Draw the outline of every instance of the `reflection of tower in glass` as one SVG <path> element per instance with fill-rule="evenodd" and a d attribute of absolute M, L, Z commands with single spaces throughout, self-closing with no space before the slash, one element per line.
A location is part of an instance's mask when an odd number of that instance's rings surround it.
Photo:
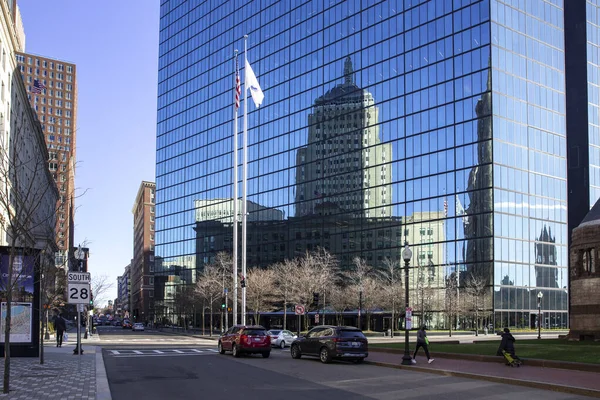
<path fill-rule="evenodd" d="M 492 121 L 491 117 L 492 105 L 491 66 L 488 70 L 486 90 L 478 101 L 475 109 L 477 117 L 477 136 L 478 140 L 477 151 L 477 162 L 470 172 L 467 189 L 470 203 L 465 211 L 468 216 L 467 223 L 464 224 L 464 232 L 467 243 L 465 258 L 467 269 L 471 273 L 482 276 L 492 274 L 488 264 L 481 264 L 482 261 L 487 262 L 493 260 L 492 221 L 493 200 L 491 188 L 492 184 L 492 169 L 491 165 L 492 159 Z"/>
<path fill-rule="evenodd" d="M 391 168 L 387 163 L 391 163 L 391 144 L 381 144 L 379 136 L 378 111 L 372 94 L 358 87 L 354 82 L 353 66 L 349 56 L 344 62 L 344 82 L 331 89 L 324 95 L 315 100 L 312 113 L 308 116 L 308 145 L 298 150 L 296 168 L 296 216 L 304 216 L 316 213 L 324 213 L 327 207 L 338 212 L 349 211 L 356 217 L 378 218 L 391 216 Z"/>
<path fill-rule="evenodd" d="M 551 229 L 544 226 L 535 245 L 535 250 L 536 264 L 535 268 L 536 276 L 536 286 L 539 287 L 558 288 L 558 269 L 553 267 L 547 267 L 541 266 L 538 264 L 556 266 L 557 264 L 557 249 L 555 243 L 555 239 L 552 235 Z"/>

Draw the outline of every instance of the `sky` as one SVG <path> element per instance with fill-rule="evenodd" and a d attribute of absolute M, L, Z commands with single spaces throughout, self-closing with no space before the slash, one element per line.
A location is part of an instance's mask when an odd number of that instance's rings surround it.
<path fill-rule="evenodd" d="M 78 97 L 77 127 L 76 194 L 75 233 L 75 247 L 80 243 L 90 249 L 88 268 L 92 275 L 106 275 L 114 285 L 105 295 L 104 303 L 117 297 L 117 276 L 121 275 L 133 256 L 133 205 L 142 180 L 155 182 L 155 149 L 158 59 L 159 0 L 107 0 L 99 1 L 65 0 L 18 0 L 26 37 L 25 52 L 62 60 L 76 64 Z"/>

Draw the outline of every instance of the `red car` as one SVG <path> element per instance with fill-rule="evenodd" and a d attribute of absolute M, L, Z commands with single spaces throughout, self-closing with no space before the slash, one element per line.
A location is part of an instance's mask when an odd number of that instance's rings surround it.
<path fill-rule="evenodd" d="M 269 358 L 271 349 L 271 339 L 265 328 L 259 325 L 250 326 L 240 325 L 235 325 L 228 330 L 219 337 L 218 344 L 219 353 L 223 354 L 227 351 L 231 351 L 234 357 L 239 357 L 243 353 L 260 353 L 263 358 Z"/>

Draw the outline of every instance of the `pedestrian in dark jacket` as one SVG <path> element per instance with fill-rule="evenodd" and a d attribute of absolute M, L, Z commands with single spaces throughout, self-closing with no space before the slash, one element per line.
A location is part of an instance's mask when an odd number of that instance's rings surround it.
<path fill-rule="evenodd" d="M 515 355 L 515 350 L 514 345 L 515 339 L 510 332 L 509 328 L 504 328 L 504 331 L 501 336 L 502 340 L 497 352 L 497 355 L 501 356 L 503 355 L 502 350 L 506 351 L 509 354 L 514 357 Z"/>
<path fill-rule="evenodd" d="M 54 318 L 54 325 L 56 333 L 57 347 L 62 347 L 63 336 L 65 331 L 66 331 L 66 322 L 64 318 L 59 314 L 57 314 Z"/>
<path fill-rule="evenodd" d="M 429 363 L 431 363 L 435 360 L 430 357 L 428 349 L 428 345 L 429 343 L 426 332 L 426 327 L 422 326 L 417 332 L 417 342 L 415 351 L 412 359 L 412 363 L 416 365 L 416 356 L 418 351 L 421 346 L 424 350 Z"/>

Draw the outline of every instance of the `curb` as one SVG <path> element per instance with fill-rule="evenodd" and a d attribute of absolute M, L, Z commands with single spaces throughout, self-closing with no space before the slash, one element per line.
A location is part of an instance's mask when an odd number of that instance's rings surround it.
<path fill-rule="evenodd" d="M 572 387 L 544 382 L 534 381 L 529 381 L 517 379 L 511 379 L 509 382 L 504 378 L 494 376 L 452 371 L 426 368 L 415 366 L 404 366 L 400 364 L 394 364 L 365 360 L 364 363 L 388 368 L 407 370 L 429 373 L 440 375 L 466 378 L 489 381 L 496 383 L 509 384 L 539 389 L 593 397 L 600 398 L 600 391 L 578 387 Z"/>
<path fill-rule="evenodd" d="M 563 369 L 590 372 L 595 372 L 600 373 L 600 364 L 593 364 L 570 362 L 550 360 L 532 359 L 521 358 L 527 366 L 533 366 L 558 369 Z M 452 353 L 432 352 L 436 357 L 443 358 L 464 360 L 497 363 L 503 360 L 501 356 L 479 355 L 474 354 Z M 393 348 L 373 347 L 369 346 L 369 352 L 377 352 L 397 354 L 404 354 L 404 350 L 395 349 Z"/>
<path fill-rule="evenodd" d="M 101 347 L 96 347 L 96 400 L 112 400 L 112 398 L 108 381 Z"/>

